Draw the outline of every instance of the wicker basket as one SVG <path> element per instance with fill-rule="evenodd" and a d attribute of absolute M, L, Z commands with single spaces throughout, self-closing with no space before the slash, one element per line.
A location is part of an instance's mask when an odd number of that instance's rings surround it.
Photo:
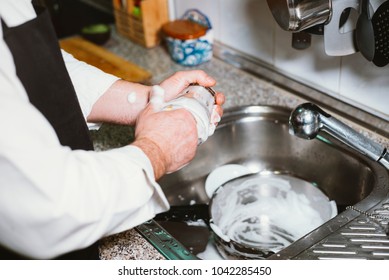
<path fill-rule="evenodd" d="M 139 1 L 133 0 L 125 0 L 126 5 L 122 5 L 123 0 L 113 0 L 114 8 L 114 12 L 117 31 L 122 35 L 130 39 L 135 42 L 148 48 L 158 45 L 162 37 L 160 33 L 161 27 L 163 24 L 169 21 L 168 8 L 168 0 L 143 0 Z"/>

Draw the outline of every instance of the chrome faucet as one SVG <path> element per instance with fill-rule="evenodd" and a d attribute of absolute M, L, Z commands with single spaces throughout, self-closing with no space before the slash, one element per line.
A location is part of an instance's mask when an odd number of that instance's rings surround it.
<path fill-rule="evenodd" d="M 371 159 L 383 165 L 387 169 L 389 170 L 389 152 L 386 147 L 384 147 L 361 134 L 345 124 L 331 116 L 316 105 L 311 103 L 305 103 L 296 107 L 292 112 L 289 119 L 289 132 L 292 134 L 304 139 L 314 139 L 319 133 L 322 130 Z"/>

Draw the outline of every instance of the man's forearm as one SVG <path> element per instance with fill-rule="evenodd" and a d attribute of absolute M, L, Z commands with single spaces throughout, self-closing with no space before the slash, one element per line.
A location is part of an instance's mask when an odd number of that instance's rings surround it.
<path fill-rule="evenodd" d="M 104 122 L 122 124 L 133 125 L 140 111 L 144 109 L 149 100 L 149 95 L 150 87 L 143 85 L 129 82 L 122 80 L 118 80 L 99 98 L 92 108 L 91 113 L 87 117 L 88 122 Z"/>

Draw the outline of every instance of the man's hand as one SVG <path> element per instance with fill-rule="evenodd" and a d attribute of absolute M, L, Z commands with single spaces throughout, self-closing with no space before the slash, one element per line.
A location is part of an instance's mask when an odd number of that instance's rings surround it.
<path fill-rule="evenodd" d="M 165 174 L 176 171 L 187 164 L 194 158 L 198 144 L 198 139 L 196 122 L 192 114 L 188 111 L 184 109 L 180 109 L 169 111 L 161 111 L 161 104 L 173 99 L 193 82 L 205 87 L 211 87 L 215 85 L 216 81 L 201 70 L 186 71 L 177 72 L 160 84 L 164 92 L 161 97 L 157 91 L 151 92 L 150 102 L 142 112 L 138 115 L 135 132 L 135 141 L 131 144 L 140 147 L 148 157 L 154 169 L 155 180 L 157 180 Z M 216 93 L 215 97 L 216 111 L 221 118 L 223 111 L 222 106 L 226 100 L 222 93 Z"/>
<path fill-rule="evenodd" d="M 150 160 L 154 170 L 155 179 L 157 180 L 166 173 L 174 172 L 188 163 L 194 158 L 197 147 L 198 140 L 196 124 L 195 120 L 190 112 L 184 109 L 168 111 L 156 111 L 153 104 L 149 104 L 143 112 L 139 115 L 135 132 L 135 141 L 131 144 L 140 147 Z"/>
<path fill-rule="evenodd" d="M 216 85 L 215 79 L 210 76 L 205 72 L 201 70 L 192 70 L 188 71 L 183 71 L 177 72 L 162 82 L 160 85 L 165 91 L 165 102 L 169 101 L 173 99 L 181 92 L 191 84 L 196 83 L 202 86 L 207 87 L 212 87 Z M 225 101 L 225 95 L 216 91 L 215 100 L 217 106 L 216 110 L 220 117 L 223 115 L 223 111 L 222 106 Z"/>

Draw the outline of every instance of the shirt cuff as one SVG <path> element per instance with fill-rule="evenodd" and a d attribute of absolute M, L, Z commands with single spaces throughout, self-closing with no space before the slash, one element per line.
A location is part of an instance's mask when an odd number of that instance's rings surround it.
<path fill-rule="evenodd" d="M 85 120 L 91 111 L 93 106 L 98 99 L 102 95 L 111 87 L 113 83 L 120 79 L 119 77 L 107 73 L 91 65 L 85 63 L 76 59 L 70 54 L 62 50 L 62 54 L 65 62 L 66 67 L 71 79 L 73 85 L 75 89 L 80 106 Z"/>
<path fill-rule="evenodd" d="M 149 159 L 143 151 L 139 147 L 129 145 L 124 147 L 114 149 L 118 151 L 121 150 L 125 151 L 134 163 L 138 165 L 144 170 L 147 180 L 154 190 L 153 194 L 154 206 L 154 212 L 157 214 L 169 210 L 170 206 L 168 201 L 160 185 L 155 181 L 154 172 L 152 165 Z"/>

